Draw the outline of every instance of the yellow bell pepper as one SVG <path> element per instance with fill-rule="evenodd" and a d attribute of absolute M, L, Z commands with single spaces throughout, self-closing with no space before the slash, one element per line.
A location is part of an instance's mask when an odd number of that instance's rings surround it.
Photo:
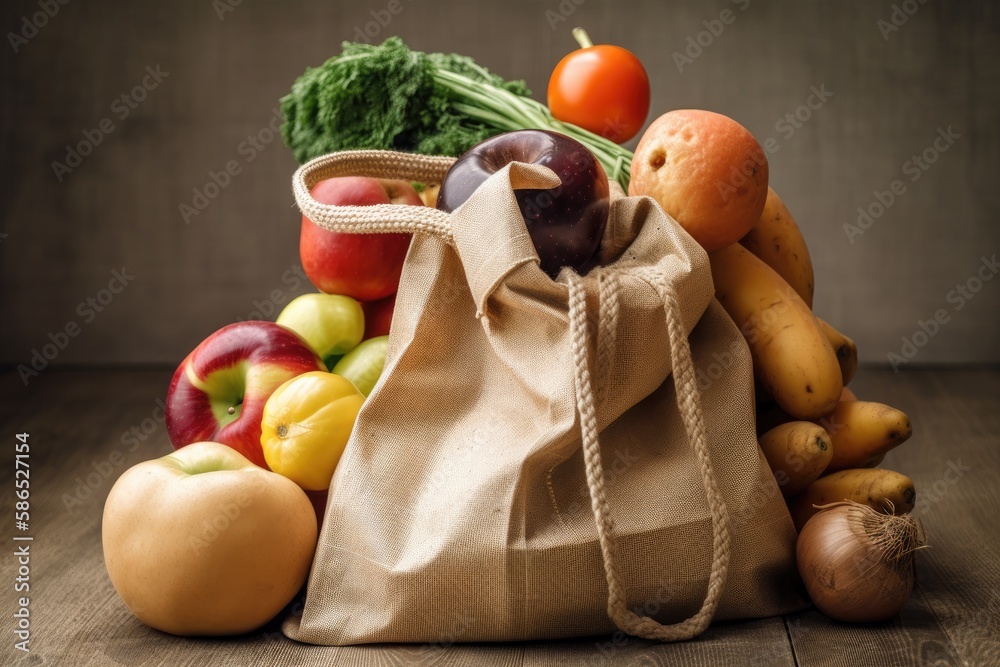
<path fill-rule="evenodd" d="M 365 398 L 352 382 L 335 374 L 319 371 L 305 373 L 289 380 L 277 388 L 267 401 L 263 410 L 261 443 L 266 464 L 275 472 L 287 477 L 307 491 L 319 491 L 328 489 L 334 472 L 348 441 L 358 413 Z"/>

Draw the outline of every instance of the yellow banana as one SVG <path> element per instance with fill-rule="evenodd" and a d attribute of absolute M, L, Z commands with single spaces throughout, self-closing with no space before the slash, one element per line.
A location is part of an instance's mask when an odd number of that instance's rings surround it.
<path fill-rule="evenodd" d="M 833 452 L 829 436 L 823 427 L 811 422 L 793 421 L 776 427 L 768 431 L 760 437 L 759 444 L 774 474 L 783 495 L 787 498 L 794 496 L 803 490 L 823 473 L 831 459 Z"/>
<path fill-rule="evenodd" d="M 797 419 L 804 420 L 816 419 L 830 412 L 836 406 L 843 388 L 842 374 L 834 351 L 809 307 L 780 275 L 738 243 L 709 254 L 717 298 L 740 329 L 749 344 L 756 376 L 765 392 L 770 395 L 781 408 Z"/>
<path fill-rule="evenodd" d="M 881 403 L 864 401 L 841 401 L 830 414 L 818 421 L 830 434 L 833 445 L 833 457 L 828 468 L 829 472 L 852 468 L 868 467 L 872 462 L 876 465 L 887 452 L 907 440 L 912 434 L 912 427 L 909 419 L 905 413 Z"/>
<path fill-rule="evenodd" d="M 814 275 L 810 255 L 804 239 L 798 226 L 785 206 L 773 189 L 768 188 L 767 198 L 760 218 L 751 230 L 740 240 L 741 244 L 766 263 L 788 282 L 811 309 L 813 301 Z"/>
<path fill-rule="evenodd" d="M 819 511 L 813 505 L 823 505 L 844 500 L 851 500 L 868 505 L 882 512 L 890 512 L 890 503 L 894 514 L 905 514 L 913 509 L 916 495 L 912 480 L 904 474 L 884 469 L 862 468 L 844 470 L 820 477 L 789 503 L 789 508 L 797 530 L 801 530 L 810 517 Z"/>
<path fill-rule="evenodd" d="M 831 344 L 835 352 L 840 366 L 844 385 L 848 384 L 853 378 L 856 372 L 858 363 L 857 352 L 857 347 L 853 340 L 841 333 L 822 319 L 817 318 L 823 332 Z"/>

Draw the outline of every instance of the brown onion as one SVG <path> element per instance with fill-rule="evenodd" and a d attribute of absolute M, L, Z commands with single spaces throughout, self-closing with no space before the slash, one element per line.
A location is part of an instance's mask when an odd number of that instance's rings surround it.
<path fill-rule="evenodd" d="M 848 622 L 872 622 L 888 620 L 899 612 L 912 590 L 914 582 L 914 551 L 922 547 L 921 528 L 912 517 L 881 513 L 866 505 L 851 500 L 823 506 L 823 510 L 809 519 L 799 535 L 797 546 L 798 569 L 810 596 L 819 610 L 837 620 Z"/>

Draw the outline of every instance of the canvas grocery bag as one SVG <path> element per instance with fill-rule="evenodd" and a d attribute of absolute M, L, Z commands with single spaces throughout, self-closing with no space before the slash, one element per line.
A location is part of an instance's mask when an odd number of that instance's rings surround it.
<path fill-rule="evenodd" d="M 624 632 L 661 640 L 687 639 L 704 630 L 712 619 L 752 618 L 784 613 L 804 606 L 796 590 L 793 524 L 755 439 L 751 363 L 746 344 L 715 298 L 705 252 L 652 199 L 617 196 L 613 202 L 601 253 L 606 264 L 581 277 L 568 268 L 554 281 L 542 271 L 514 197 L 514 188 L 554 188 L 560 180 L 545 167 L 513 163 L 492 176 L 454 213 L 407 206 L 330 207 L 311 199 L 309 188 L 326 177 L 353 175 L 440 182 L 453 159 L 354 150 L 319 158 L 301 167 L 293 180 L 296 199 L 305 216 L 328 229 L 345 232 L 415 232 L 400 282 L 384 374 L 364 405 L 334 477 L 302 615 L 288 618 L 283 629 L 293 639 L 318 644 L 528 640 Z"/>

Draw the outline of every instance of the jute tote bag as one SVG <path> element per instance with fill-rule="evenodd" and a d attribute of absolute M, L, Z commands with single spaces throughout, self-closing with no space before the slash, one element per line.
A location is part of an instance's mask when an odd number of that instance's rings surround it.
<path fill-rule="evenodd" d="M 303 612 L 286 620 L 283 631 L 297 641 L 334 645 L 386 642 L 493 641 L 558 638 L 615 632 L 668 641 L 694 637 L 714 619 L 764 617 L 804 607 L 796 586 L 793 525 L 754 436 L 750 353 L 736 327 L 715 300 L 706 253 L 652 199 L 614 196 L 601 254 L 605 264 L 582 277 L 567 268 L 553 281 L 542 271 L 512 191 L 553 188 L 560 180 L 547 168 L 513 162 L 488 180 L 452 215 L 434 209 L 402 206 L 334 207 L 318 204 L 308 192 L 322 178 L 351 175 L 439 182 L 454 159 L 375 151 L 348 151 L 318 158 L 301 167 L 294 177 L 295 200 L 308 219 L 340 232 L 414 232 L 398 293 L 384 374 L 365 404 L 334 476 Z"/>

